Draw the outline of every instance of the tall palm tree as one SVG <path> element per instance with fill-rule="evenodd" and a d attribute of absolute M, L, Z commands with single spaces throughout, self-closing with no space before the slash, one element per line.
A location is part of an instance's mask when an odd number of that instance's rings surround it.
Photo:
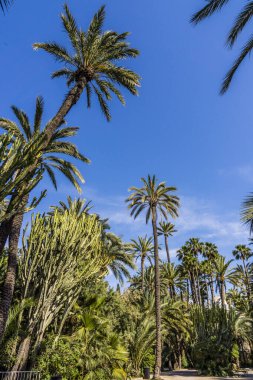
<path fill-rule="evenodd" d="M 227 38 L 227 44 L 229 47 L 233 47 L 239 35 L 244 29 L 247 25 L 251 19 L 253 15 L 253 2 L 251 1 L 245 3 L 233 23 Z M 230 69 L 227 73 L 222 84 L 221 91 L 222 94 L 227 91 L 235 74 L 240 66 L 247 56 L 249 56 L 253 48 L 253 38 L 251 35 L 248 40 L 241 50 L 241 52 Z M 197 24 L 208 17 L 219 11 L 226 5 L 229 3 L 229 0 L 208 0 L 204 7 L 199 11 L 194 14 L 191 20 L 194 24 Z"/>
<path fill-rule="evenodd" d="M 140 258 L 141 262 L 141 270 L 142 286 L 143 291 L 144 289 L 144 278 L 145 264 L 145 260 L 148 259 L 152 265 L 151 257 L 153 256 L 154 250 L 153 239 L 150 237 L 144 236 L 146 237 L 141 237 L 139 236 L 137 240 L 133 239 L 131 239 L 131 243 L 129 247 L 130 252 L 132 252 L 135 258 L 138 259 Z"/>
<path fill-rule="evenodd" d="M 164 279 L 168 288 L 169 288 L 170 298 L 174 300 L 175 302 L 177 291 L 178 291 L 182 294 L 185 287 L 184 282 L 181 275 L 180 267 L 170 263 L 166 263 L 162 265 L 161 273 L 162 271 L 162 276 Z"/>
<path fill-rule="evenodd" d="M 141 178 L 143 186 L 139 188 L 135 187 L 130 188 L 131 193 L 127 199 L 128 207 L 131 211 L 131 216 L 136 218 L 146 209 L 146 223 L 148 223 L 151 217 L 153 230 L 155 263 L 155 301 L 156 323 L 156 356 L 154 372 L 154 379 L 160 379 L 162 346 L 161 339 L 161 316 L 160 285 L 159 251 L 158 241 L 157 220 L 159 214 L 167 220 L 169 214 L 174 218 L 178 216 L 179 200 L 178 196 L 174 195 L 174 191 L 178 190 L 174 187 L 167 187 L 165 182 L 157 183 L 156 177 L 148 175 L 147 179 Z"/>
<path fill-rule="evenodd" d="M 166 251 L 168 263 L 172 262 L 171 261 L 169 250 L 168 239 L 169 236 L 174 236 L 172 235 L 178 231 L 175 229 L 175 225 L 169 222 L 162 221 L 159 223 L 158 232 L 158 236 L 159 236 L 163 235 L 164 237 Z"/>
<path fill-rule="evenodd" d="M 119 34 L 113 31 L 102 32 L 103 25 L 105 17 L 105 6 L 101 7 L 92 20 L 86 32 L 79 28 L 67 5 L 64 6 L 65 14 L 61 14 L 61 20 L 65 31 L 69 39 L 70 45 L 73 48 L 71 52 L 65 47 L 54 42 L 48 43 L 33 43 L 34 50 L 42 49 L 51 55 L 59 62 L 63 64 L 61 68 L 52 74 L 52 78 L 64 77 L 68 87 L 72 86 L 68 92 L 61 106 L 53 119 L 47 132 L 48 136 L 61 123 L 70 110 L 77 102 L 81 96 L 86 89 L 87 103 L 88 108 L 91 104 L 91 97 L 92 91 L 96 95 L 102 111 L 108 121 L 111 118 L 108 103 L 112 98 L 113 93 L 123 105 L 126 101 L 118 88 L 119 84 L 133 94 L 137 96 L 137 88 L 139 84 L 140 77 L 133 71 L 119 65 L 118 62 L 127 58 L 135 58 L 139 54 L 138 50 L 131 48 L 126 40 L 129 34 L 127 32 Z"/>
<path fill-rule="evenodd" d="M 232 272 L 231 268 L 230 270 L 230 265 L 233 261 L 233 259 L 229 260 L 226 263 L 226 260 L 224 256 L 219 255 L 216 259 L 215 262 L 216 273 L 217 283 L 219 288 L 221 301 L 222 306 L 225 307 L 226 301 L 226 282 L 230 279 Z"/>
<path fill-rule="evenodd" d="M 46 146 L 56 130 L 63 122 L 67 114 L 80 98 L 85 88 L 86 90 L 88 108 L 91 104 L 91 96 L 92 90 L 96 94 L 101 108 L 109 121 L 110 113 L 107 101 L 112 99 L 111 94 L 115 94 L 118 99 L 124 104 L 124 98 L 117 86 L 121 86 L 136 96 L 140 78 L 135 72 L 117 64 L 123 59 L 136 57 L 139 53 L 136 49 L 130 48 L 127 41 L 128 33 L 119 34 L 115 32 L 111 31 L 102 32 L 105 15 L 105 11 L 104 7 L 100 8 L 93 18 L 86 32 L 79 28 L 74 18 L 65 4 L 65 13 L 61 15 L 62 24 L 72 47 L 72 52 L 70 52 L 64 47 L 56 43 L 35 43 L 33 48 L 44 50 L 54 57 L 57 61 L 62 63 L 63 67 L 52 74 L 52 78 L 64 76 L 67 80 L 67 84 L 70 88 L 61 106 L 44 131 L 45 136 L 43 145 Z M 8 233 L 12 228 L 0 225 L 0 252 L 1 253 L 8 237 Z M 14 223 L 17 230 L 20 223 L 20 217 L 17 215 Z M 26 200 L 22 201 L 20 207 L 22 210 L 25 206 Z M 5 243 L 1 244 L 1 240 Z"/>
<path fill-rule="evenodd" d="M 203 245 L 198 238 L 191 238 L 186 242 L 184 246 L 182 246 L 180 250 L 178 250 L 177 256 L 180 261 L 182 261 L 182 264 L 188 274 L 190 282 L 191 287 L 192 299 L 194 303 L 202 304 L 201 303 L 200 285 L 199 280 L 199 269 L 200 271 L 199 265 L 198 254 L 202 253 Z"/>
<path fill-rule="evenodd" d="M 253 254 L 250 248 L 245 245 L 237 245 L 233 251 L 232 253 L 236 260 L 241 260 L 243 264 L 243 266 L 240 271 L 240 267 L 238 266 L 239 271 L 237 271 L 242 273 L 246 289 L 248 301 L 250 301 L 251 296 L 250 281 L 250 273 L 251 265 L 247 265 L 248 259 L 253 256 Z"/>
<path fill-rule="evenodd" d="M 211 299 L 213 305 L 214 303 L 214 293 L 215 295 L 214 288 L 214 272 L 215 268 L 214 267 L 214 263 L 219 254 L 218 249 L 216 245 L 212 243 L 207 242 L 203 245 L 203 249 L 202 253 L 203 257 L 207 259 L 206 262 L 206 270 L 207 274 L 209 277 L 209 283 L 211 294 Z"/>
<path fill-rule="evenodd" d="M 35 114 L 34 119 L 31 123 L 26 113 L 14 106 L 12 108 L 14 114 L 18 120 L 18 124 L 8 119 L 0 118 L 0 127 L 22 142 L 25 148 L 27 144 L 35 145 L 33 160 L 36 161 L 35 170 L 39 170 L 47 172 L 55 188 L 57 189 L 57 183 L 55 173 L 55 169 L 61 172 L 80 191 L 79 181 L 84 182 L 83 177 L 73 163 L 57 155 L 63 155 L 77 159 L 87 163 L 89 160 L 81 154 L 73 143 L 64 141 L 65 136 L 72 136 L 76 135 L 78 128 L 69 127 L 57 129 L 52 136 L 46 147 L 42 150 L 41 145 L 43 144 L 44 132 L 47 127 L 47 124 L 44 129 L 41 127 L 43 112 L 43 99 L 39 96 L 36 100 Z M 0 342 L 4 332 L 4 327 L 8 317 L 8 313 L 10 309 L 15 283 L 17 263 L 18 244 L 23 217 L 25 209 L 22 209 L 18 214 L 18 219 L 19 223 L 15 225 L 13 219 L 4 223 L 11 228 L 9 238 L 8 261 L 7 269 L 0 297 Z M 26 184 L 25 182 L 11 198 L 6 213 L 12 204 L 22 191 Z M 24 198 L 27 204 L 28 199 L 26 195 Z"/>

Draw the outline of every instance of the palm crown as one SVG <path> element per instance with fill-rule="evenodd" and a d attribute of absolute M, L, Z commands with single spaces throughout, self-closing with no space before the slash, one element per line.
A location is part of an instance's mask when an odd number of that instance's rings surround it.
<path fill-rule="evenodd" d="M 61 77 L 65 77 L 67 81 L 67 85 L 80 85 L 82 89 L 86 88 L 87 104 L 90 108 L 92 91 L 96 95 L 102 110 L 107 119 L 109 121 L 111 117 L 107 101 L 111 100 L 113 93 L 125 105 L 125 100 L 118 88 L 118 85 L 122 86 L 136 96 L 140 78 L 135 72 L 117 64 L 117 62 L 127 58 L 133 58 L 139 55 L 138 50 L 131 48 L 126 40 L 129 34 L 128 32 L 120 34 L 113 31 L 108 31 L 102 32 L 105 15 L 105 8 L 103 5 L 94 16 L 86 32 L 79 28 L 67 5 L 64 6 L 65 13 L 61 15 L 63 27 L 67 34 L 72 48 L 72 52 L 55 42 L 47 43 L 36 43 L 33 45 L 34 49 L 42 49 L 54 57 L 57 61 L 62 63 L 63 67 L 52 74 L 52 78 Z"/>
<path fill-rule="evenodd" d="M 75 165 L 65 159 L 57 157 L 60 154 L 72 157 L 87 163 L 90 161 L 80 153 L 75 145 L 69 142 L 62 140 L 67 137 L 74 136 L 79 128 L 73 127 L 58 128 L 53 135 L 45 148 L 43 143 L 44 139 L 44 132 L 47 128 L 50 122 L 46 125 L 44 129 L 41 127 L 44 105 L 42 97 L 37 97 L 36 102 L 34 121 L 31 123 L 26 113 L 15 106 L 12 106 L 12 110 L 18 121 L 18 124 L 6 118 L 0 118 L 0 127 L 5 130 L 13 136 L 23 142 L 24 146 L 28 145 L 29 147 L 34 148 L 34 153 L 33 157 L 34 161 L 37 160 L 36 167 L 46 171 L 48 174 L 55 188 L 57 188 L 57 183 L 54 171 L 56 169 L 65 175 L 80 192 L 79 180 L 83 182 L 83 177 Z"/>
<path fill-rule="evenodd" d="M 163 235 L 167 237 L 172 236 L 174 236 L 172 235 L 178 231 L 175 229 L 175 225 L 169 222 L 161 221 L 159 224 L 158 230 L 158 234 L 159 236 Z"/>
<path fill-rule="evenodd" d="M 139 188 L 135 187 L 131 187 L 130 190 L 132 192 L 126 201 L 128 204 L 128 208 L 131 209 L 131 216 L 137 217 L 143 210 L 147 209 L 146 216 L 146 222 L 148 222 L 150 218 L 152 208 L 156 207 L 158 211 L 162 214 L 166 221 L 169 213 L 172 217 L 178 217 L 179 197 L 172 193 L 176 191 L 176 187 L 167 187 L 164 181 L 158 184 L 155 176 L 151 176 L 149 175 L 147 179 L 141 177 L 141 181 L 143 182 L 143 187 Z"/>
<path fill-rule="evenodd" d="M 154 251 L 153 240 L 150 236 L 149 239 L 147 236 L 143 237 L 141 237 L 139 236 L 137 240 L 133 239 L 131 239 L 131 243 L 129 247 L 130 252 L 134 252 L 133 253 L 136 258 L 142 257 L 141 258 L 145 259 L 147 257 L 151 262 L 150 258 L 151 259 L 149 254 L 154 254 Z"/>
<path fill-rule="evenodd" d="M 239 35 L 244 29 L 253 16 L 253 1 L 247 2 L 237 16 L 231 28 L 227 38 L 227 45 L 232 48 Z M 253 38 L 251 35 L 244 47 L 225 77 L 221 89 L 221 93 L 225 93 L 229 87 L 233 78 L 239 67 L 244 60 L 250 53 L 253 48 Z M 199 11 L 194 14 L 191 21 L 196 24 L 200 22 L 206 18 L 221 10 L 223 7 L 229 3 L 229 0 L 208 0 L 206 5 Z"/>

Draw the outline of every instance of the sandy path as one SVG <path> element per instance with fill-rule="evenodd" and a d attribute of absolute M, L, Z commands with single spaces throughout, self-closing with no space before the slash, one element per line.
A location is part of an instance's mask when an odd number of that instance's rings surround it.
<path fill-rule="evenodd" d="M 223 379 L 230 380 L 243 380 L 247 379 L 249 380 L 253 380 L 253 372 L 251 371 L 246 375 L 242 375 L 242 377 L 233 378 L 225 377 L 227 378 L 213 377 L 209 377 L 197 376 L 197 375 L 196 371 L 193 371 L 184 370 L 180 371 L 174 371 L 173 373 L 165 374 L 162 375 L 162 379 L 165 380 L 171 380 L 169 379 L 178 380 L 194 380 L 199 379 L 212 380 L 225 380 Z M 142 380 L 142 378 L 137 378 L 139 379 L 133 379 L 136 380 Z"/>

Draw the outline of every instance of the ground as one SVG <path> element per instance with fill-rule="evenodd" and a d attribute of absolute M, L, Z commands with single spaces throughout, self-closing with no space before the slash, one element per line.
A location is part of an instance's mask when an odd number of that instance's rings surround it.
<path fill-rule="evenodd" d="M 206 377 L 198 376 L 196 371 L 188 370 L 183 370 L 179 371 L 175 371 L 172 373 L 162 374 L 162 379 L 164 380 L 168 380 L 172 378 L 172 376 L 174 380 L 193 380 L 197 379 L 214 380 L 221 380 L 225 379 L 229 380 L 233 380 L 236 378 L 230 378 L 210 377 Z M 245 380 L 243 379 L 253 380 L 253 371 L 249 371 L 249 373 L 241 376 L 242 377 L 236 377 L 237 380 Z M 137 378 L 139 379 L 133 379 L 136 380 L 142 380 L 142 378 Z"/>

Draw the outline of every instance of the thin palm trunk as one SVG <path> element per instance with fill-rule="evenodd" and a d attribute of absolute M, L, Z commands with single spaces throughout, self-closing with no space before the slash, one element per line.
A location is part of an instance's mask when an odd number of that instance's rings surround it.
<path fill-rule="evenodd" d="M 213 280 L 214 282 L 213 277 L 211 274 L 210 279 L 210 283 L 211 299 L 212 304 L 213 306 L 215 302 L 214 295 L 214 287 Z"/>
<path fill-rule="evenodd" d="M 20 211 L 12 219 L 10 225 L 9 245 L 7 269 L 3 285 L 1 290 L 0 305 L 0 342 L 2 341 L 8 316 L 12 301 L 15 286 L 17 266 L 18 245 L 21 228 L 23 220 L 24 208 L 27 203 L 28 199 L 28 194 L 23 199 L 20 207 Z"/>
<path fill-rule="evenodd" d="M 141 259 L 141 270 L 142 286 L 142 291 L 144 291 L 144 268 L 145 270 L 144 264 L 145 258 L 142 254 Z"/>
<path fill-rule="evenodd" d="M 156 343 L 155 362 L 154 375 L 154 379 L 160 379 L 161 365 L 162 346 L 161 339 L 161 311 L 160 288 L 160 278 L 159 255 L 158 245 L 157 224 L 157 216 L 156 207 L 152 207 L 152 222 L 154 241 L 155 263 L 155 303 L 156 325 Z"/>
<path fill-rule="evenodd" d="M 46 132 L 47 138 L 49 140 L 57 128 L 61 125 L 64 120 L 64 119 L 71 109 L 78 101 L 80 98 L 87 83 L 86 79 L 85 78 L 81 78 L 74 87 L 70 90 L 65 98 L 65 99 L 58 111 L 50 123 L 50 125 Z"/>
<path fill-rule="evenodd" d="M 168 263 L 171 263 L 170 255 L 169 250 L 168 242 L 168 238 L 165 234 L 164 236 L 165 242 L 165 246 L 166 250 Z"/>
<path fill-rule="evenodd" d="M 249 279 L 248 272 L 245 262 L 244 258 L 242 258 L 243 266 L 245 275 L 246 283 L 246 292 L 247 294 L 248 302 L 250 302 L 251 296 L 250 284 Z"/>
<path fill-rule="evenodd" d="M 222 279 L 220 282 L 220 294 L 222 307 L 225 307 L 225 303 L 226 299 L 225 294 L 225 283 Z"/>

